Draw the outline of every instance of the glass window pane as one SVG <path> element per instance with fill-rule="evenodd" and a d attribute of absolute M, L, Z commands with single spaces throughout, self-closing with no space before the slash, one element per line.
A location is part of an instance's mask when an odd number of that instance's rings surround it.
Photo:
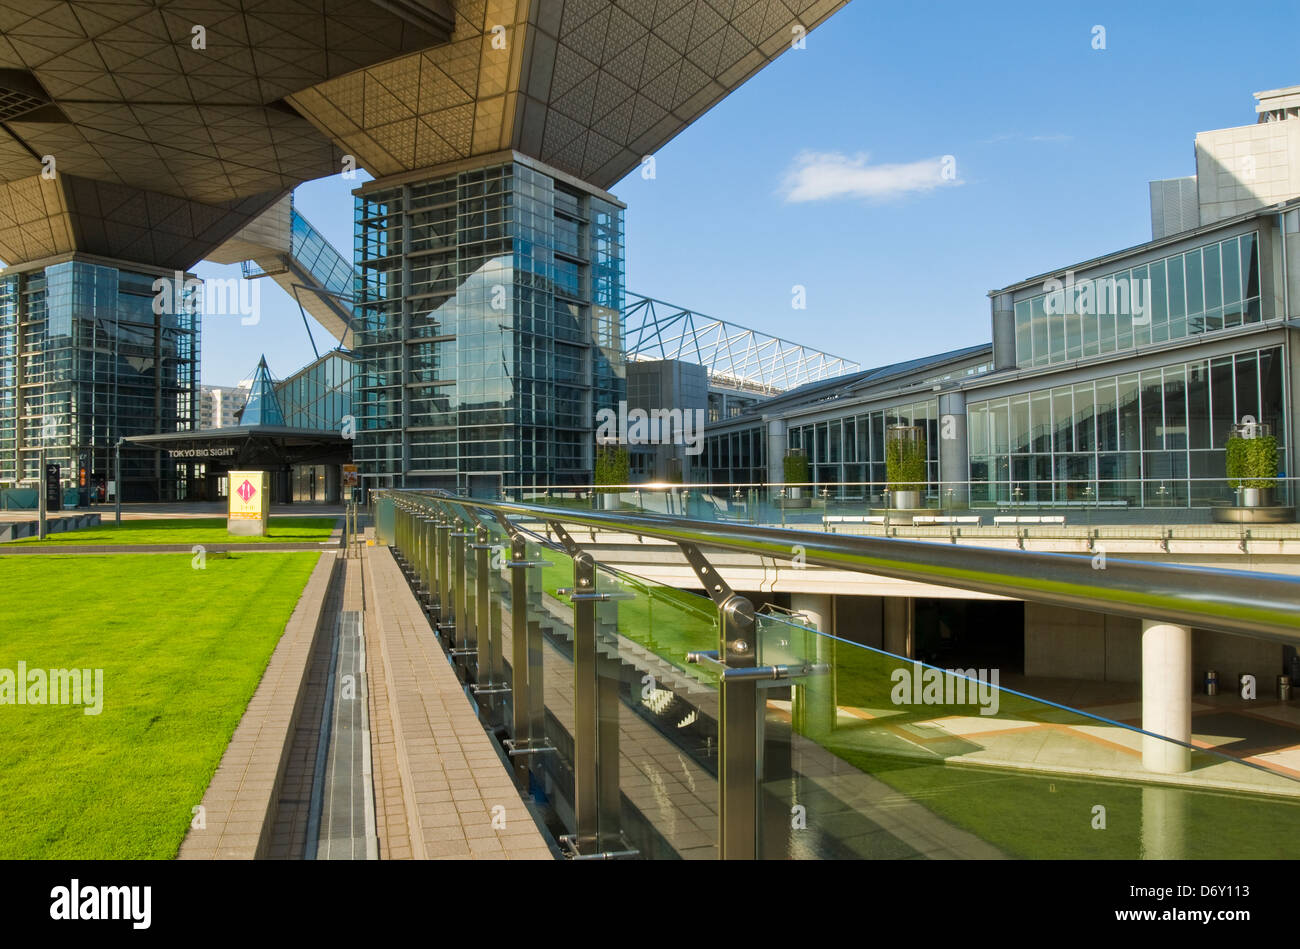
<path fill-rule="evenodd" d="M 1163 373 L 1164 381 L 1164 438 L 1166 450 L 1184 450 L 1188 447 L 1187 430 L 1186 373 L 1183 366 L 1165 368 Z"/>
<path fill-rule="evenodd" d="M 1143 446 L 1145 450 L 1160 450 L 1164 448 L 1163 437 L 1163 388 L 1160 370 L 1150 370 L 1141 373 L 1141 415 Z"/>
<path fill-rule="evenodd" d="M 1072 390 L 1067 387 L 1052 390 L 1052 406 L 1055 435 L 1055 452 L 1074 452 L 1073 441 L 1073 407 Z"/>
<path fill-rule="evenodd" d="M 1032 434 L 1031 447 L 1032 452 L 1050 453 L 1051 449 L 1052 423 L 1051 413 L 1050 394 L 1045 391 L 1033 393 L 1031 399 L 1031 430 Z"/>
<path fill-rule="evenodd" d="M 1032 337 L 1030 321 L 1030 306 L 1028 301 L 1022 301 L 1015 304 L 1016 352 L 1016 364 L 1021 367 L 1030 365 L 1032 361 Z"/>
<path fill-rule="evenodd" d="M 990 403 L 990 447 L 992 453 L 1000 454 L 1008 452 L 1008 400 L 999 400 Z"/>
<path fill-rule="evenodd" d="M 1207 449 L 1211 448 L 1210 425 L 1210 398 L 1208 365 L 1204 360 L 1188 365 L 1187 384 L 1188 422 L 1188 440 L 1190 449 Z"/>
<path fill-rule="evenodd" d="M 1065 317 L 1059 313 L 1046 316 L 1048 323 L 1048 329 L 1050 340 L 1050 349 L 1049 362 L 1054 364 L 1064 360 L 1066 351 L 1065 330 Z"/>
<path fill-rule="evenodd" d="M 1092 382 L 1074 386 L 1074 404 L 1075 434 L 1074 451 L 1079 452 L 1090 452 L 1095 450 L 1096 444 L 1094 409 L 1094 392 Z"/>
<path fill-rule="evenodd" d="M 1226 448 L 1227 433 L 1236 420 L 1233 363 L 1232 356 L 1213 359 L 1211 363 L 1211 428 L 1212 448 Z"/>
<path fill-rule="evenodd" d="M 1204 326 L 1203 319 L 1198 318 L 1204 311 L 1203 277 L 1202 272 L 1202 257 L 1200 249 L 1184 253 L 1184 264 L 1186 272 L 1186 287 L 1188 326 L 1189 334 L 1202 332 Z"/>
<path fill-rule="evenodd" d="M 1027 395 L 1013 397 L 1010 401 L 1010 415 L 1009 419 L 1010 431 L 1009 444 L 1011 453 L 1025 453 L 1029 451 L 1029 400 Z"/>
<path fill-rule="evenodd" d="M 1132 270 L 1130 279 L 1127 283 L 1128 295 L 1127 310 L 1133 317 L 1134 345 L 1139 347 L 1149 345 L 1151 341 L 1151 329 L 1149 309 L 1150 301 L 1150 289 L 1147 266 L 1141 266 Z M 1123 294 L 1121 293 L 1120 306 L 1124 305 Z"/>
<path fill-rule="evenodd" d="M 1240 422 L 1246 416 L 1250 416 L 1258 421 L 1260 418 L 1258 384 L 1259 383 L 1257 354 L 1253 353 L 1235 355 L 1236 422 Z"/>
<path fill-rule="evenodd" d="M 1184 267 L 1183 257 L 1179 255 L 1166 261 L 1168 293 L 1169 320 L 1168 339 L 1175 340 L 1184 337 L 1186 333 L 1185 317 L 1186 313 Z"/>
<path fill-rule="evenodd" d="M 1258 250 L 1258 242 L 1257 235 L 1253 233 L 1242 237 L 1239 241 L 1243 290 L 1243 294 L 1246 299 L 1257 297 L 1259 293 Z"/>
<path fill-rule="evenodd" d="M 1151 265 L 1149 269 L 1150 290 L 1149 313 L 1153 334 L 1153 341 L 1162 342 L 1168 339 L 1168 289 L 1166 283 L 1166 261 L 1160 261 Z"/>
<path fill-rule="evenodd" d="M 1034 359 L 1033 364 L 1037 366 L 1046 365 L 1049 360 L 1049 342 L 1048 317 L 1045 310 L 1044 297 L 1040 295 L 1030 300 Z"/>
<path fill-rule="evenodd" d="M 1282 369 L 1282 351 L 1280 347 L 1259 352 L 1259 373 L 1261 397 L 1260 420 L 1272 426 L 1274 435 L 1282 442 L 1285 435 Z"/>
<path fill-rule="evenodd" d="M 1116 451 L 1119 447 L 1116 399 L 1116 383 L 1114 377 L 1096 381 L 1095 410 L 1098 447 L 1098 451 Z"/>
<path fill-rule="evenodd" d="M 1119 446 L 1122 452 L 1135 451 L 1140 448 L 1140 407 L 1138 389 L 1138 378 L 1135 374 L 1118 377 L 1118 402 Z"/>

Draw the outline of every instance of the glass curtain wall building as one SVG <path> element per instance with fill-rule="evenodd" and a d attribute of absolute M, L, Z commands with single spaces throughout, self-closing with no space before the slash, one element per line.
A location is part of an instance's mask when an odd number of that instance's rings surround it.
<path fill-rule="evenodd" d="M 354 456 L 372 486 L 439 487 L 491 494 L 503 487 L 590 483 L 594 473 L 594 413 L 625 398 L 626 374 L 622 353 L 623 265 L 623 205 L 607 195 L 513 152 L 507 160 L 418 179 L 381 179 L 358 190 L 356 204 L 357 315 L 362 327 L 355 353 L 360 367 L 355 398 L 358 429 Z"/>
<path fill-rule="evenodd" d="M 76 485 L 79 467 L 86 468 L 87 488 L 115 479 L 112 468 L 113 447 L 120 437 L 193 429 L 198 408 L 200 317 L 191 294 L 155 314 L 155 280 L 173 273 L 147 273 L 77 256 L 43 266 L 11 270 L 0 277 L 0 486 L 38 485 L 40 449 L 46 449 L 47 463 L 61 465 L 65 487 Z M 172 462 L 151 449 L 123 448 L 123 499 L 143 500 L 184 498 L 193 474 L 190 464 Z"/>
<path fill-rule="evenodd" d="M 353 415 L 353 394 L 355 362 L 351 354 L 341 349 L 326 354 L 277 385 L 276 392 L 284 417 L 284 424 L 290 427 L 319 430 L 342 430 L 346 416 Z"/>

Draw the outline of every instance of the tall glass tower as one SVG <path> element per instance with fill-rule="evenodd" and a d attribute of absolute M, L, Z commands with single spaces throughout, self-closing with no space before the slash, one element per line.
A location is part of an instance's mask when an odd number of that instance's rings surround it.
<path fill-rule="evenodd" d="M 514 487 L 590 483 L 594 473 L 594 417 L 599 408 L 616 406 L 627 386 L 622 351 L 624 290 L 623 205 L 613 197 L 515 152 L 492 164 L 376 180 L 357 190 L 356 208 L 357 316 L 362 326 L 355 352 L 358 359 L 356 462 L 371 485 L 462 489 L 478 495 Z"/>
<path fill-rule="evenodd" d="M 40 450 L 45 450 L 47 463 L 61 465 L 65 487 L 74 487 L 84 467 L 87 489 L 116 477 L 112 470 L 113 447 L 120 437 L 193 429 L 197 410 L 201 320 L 192 299 L 187 296 L 168 312 L 154 313 L 156 277 L 172 278 L 173 272 L 127 270 L 102 260 L 75 255 L 43 266 L 11 268 L 0 277 L 0 487 L 38 486 Z M 184 499 L 192 473 L 188 464 L 173 462 L 151 449 L 123 448 L 123 497 L 128 500 Z"/>

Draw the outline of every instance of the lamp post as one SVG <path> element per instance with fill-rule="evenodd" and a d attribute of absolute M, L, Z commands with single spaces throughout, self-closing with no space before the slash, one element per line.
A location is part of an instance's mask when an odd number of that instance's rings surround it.
<path fill-rule="evenodd" d="M 39 451 L 38 460 L 39 471 L 38 490 L 38 538 L 44 540 L 47 535 L 47 493 L 48 489 L 47 460 L 46 450 L 43 446 Z"/>
<path fill-rule="evenodd" d="M 122 472 L 120 453 L 123 439 L 119 438 L 114 447 L 114 508 L 115 524 L 120 525 L 121 521 Z"/>

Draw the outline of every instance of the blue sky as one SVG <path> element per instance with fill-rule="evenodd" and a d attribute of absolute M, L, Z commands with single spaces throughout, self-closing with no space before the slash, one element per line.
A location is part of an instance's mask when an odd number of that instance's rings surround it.
<path fill-rule="evenodd" d="M 1300 3 L 917 3 L 884 5 L 855 0 L 807 37 L 806 49 L 788 51 L 657 153 L 652 181 L 635 171 L 611 190 L 626 203 L 627 288 L 875 366 L 990 339 L 987 292 L 1017 280 L 1151 239 L 1147 181 L 1194 173 L 1194 133 L 1254 122 L 1254 91 L 1300 83 L 1300 61 L 1295 52 Z M 296 303 L 267 283 L 261 324 L 248 328 L 232 318 L 207 318 L 204 327 L 202 380 L 229 385 L 250 372 L 262 351 L 276 375 L 288 375 L 313 357 Z M 352 182 L 336 177 L 302 185 L 295 194 L 299 209 L 346 254 L 351 254 Z M 807 309 L 791 309 L 793 286 L 806 287 Z M 223 275 L 228 269 L 205 264 L 196 269 L 203 276 Z M 1105 49 L 1094 49 L 1095 26 L 1105 27 Z M 333 343 L 313 326 L 322 349 Z M 941 177 L 945 155 L 955 176 Z"/>

